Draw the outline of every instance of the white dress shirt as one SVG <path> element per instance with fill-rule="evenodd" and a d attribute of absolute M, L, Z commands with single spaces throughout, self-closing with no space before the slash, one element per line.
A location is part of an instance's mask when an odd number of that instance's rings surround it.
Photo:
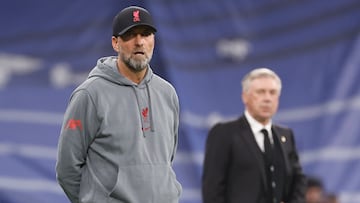
<path fill-rule="evenodd" d="M 252 131 L 255 137 L 255 139 L 258 145 L 262 152 L 264 152 L 264 136 L 261 130 L 265 128 L 268 132 L 270 141 L 273 145 L 273 137 L 271 129 L 272 124 L 272 120 L 270 120 L 270 122 L 264 126 L 264 125 L 260 123 L 251 116 L 249 112 L 245 110 L 244 114 L 246 118 L 250 125 Z"/>

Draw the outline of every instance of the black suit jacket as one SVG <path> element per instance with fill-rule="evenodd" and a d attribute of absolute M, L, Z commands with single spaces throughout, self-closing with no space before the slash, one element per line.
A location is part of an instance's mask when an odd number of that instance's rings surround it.
<path fill-rule="evenodd" d="M 216 124 L 209 132 L 206 143 L 206 147 L 203 170 L 202 185 L 202 194 L 204 203 L 266 203 L 264 191 L 266 191 L 266 177 L 262 153 L 257 144 L 248 122 L 244 115 L 237 120 L 224 123 Z M 291 129 L 273 125 L 272 128 L 273 135 L 278 137 L 285 164 L 285 198 L 282 200 L 286 203 L 304 203 L 305 179 L 299 160 L 292 131 Z"/>

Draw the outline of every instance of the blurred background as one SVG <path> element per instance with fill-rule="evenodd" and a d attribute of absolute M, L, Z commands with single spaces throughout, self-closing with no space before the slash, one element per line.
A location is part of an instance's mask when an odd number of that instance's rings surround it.
<path fill-rule="evenodd" d="M 112 19 L 119 10 L 130 5 L 145 6 L 153 15 L 157 28 L 155 53 L 151 64 L 154 71 L 172 83 L 177 90 L 181 107 L 181 117 L 179 146 L 174 166 L 183 188 L 181 203 L 201 203 L 200 184 L 205 141 L 209 129 L 215 122 L 236 118 L 243 113 L 240 82 L 244 74 L 257 67 L 269 67 L 279 74 L 284 82 L 279 111 L 274 121 L 293 128 L 305 173 L 320 178 L 328 192 L 336 193 L 342 203 L 360 203 L 360 197 L 360 0 L 232 0 L 213 1 L 205 0 L 156 0 L 130 1 L 108 0 L 65 0 L 59 1 L 37 0 L 6 0 L 1 2 L 0 16 L 0 203 L 67 203 L 67 199 L 56 182 L 54 169 L 56 160 L 57 143 L 64 111 L 72 90 L 84 80 L 98 58 L 116 54 L 111 47 Z"/>

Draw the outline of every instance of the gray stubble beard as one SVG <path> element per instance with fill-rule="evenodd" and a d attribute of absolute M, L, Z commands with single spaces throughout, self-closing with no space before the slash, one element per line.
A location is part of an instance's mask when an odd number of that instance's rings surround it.
<path fill-rule="evenodd" d="M 121 55 L 121 59 L 129 68 L 130 69 L 135 72 L 139 72 L 147 68 L 151 60 L 152 56 L 152 54 L 151 53 L 150 57 L 147 57 L 143 60 L 137 60 L 131 57 L 131 56 L 127 58 L 126 57 L 125 55 Z"/>

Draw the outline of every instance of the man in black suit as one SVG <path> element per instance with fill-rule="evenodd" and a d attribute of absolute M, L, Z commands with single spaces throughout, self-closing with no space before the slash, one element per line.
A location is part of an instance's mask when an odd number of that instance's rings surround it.
<path fill-rule="evenodd" d="M 239 119 L 232 121 L 216 124 L 209 132 L 206 143 L 206 147 L 203 170 L 202 185 L 203 203 L 303 203 L 306 181 L 300 163 L 292 130 L 288 128 L 279 126 L 272 123 L 272 116 L 277 112 L 281 90 L 281 81 L 277 74 L 271 70 L 266 68 L 258 68 L 247 74 L 242 81 L 242 100 L 245 106 L 245 112 Z"/>

